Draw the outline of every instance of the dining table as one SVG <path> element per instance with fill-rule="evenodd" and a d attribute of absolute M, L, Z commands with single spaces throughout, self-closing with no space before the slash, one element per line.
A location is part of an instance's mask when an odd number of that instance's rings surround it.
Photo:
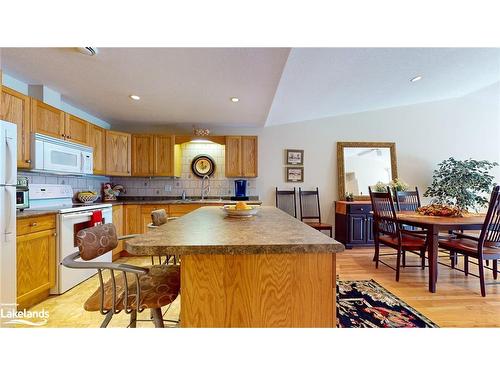
<path fill-rule="evenodd" d="M 429 275 L 429 290 L 432 294 L 436 292 L 436 288 L 438 272 L 439 233 L 454 230 L 480 230 L 485 220 L 485 214 L 467 214 L 462 217 L 454 217 L 432 216 L 423 215 L 413 211 L 402 211 L 396 214 L 398 221 L 403 224 L 428 230 L 428 253 Z"/>
<path fill-rule="evenodd" d="M 180 258 L 181 278 L 180 323 L 184 327 L 336 327 L 336 253 L 345 250 L 342 244 L 277 208 L 263 205 L 253 217 L 232 217 L 220 207 L 203 207 L 127 241 L 124 248 L 131 254 L 141 256 L 175 255 Z"/>

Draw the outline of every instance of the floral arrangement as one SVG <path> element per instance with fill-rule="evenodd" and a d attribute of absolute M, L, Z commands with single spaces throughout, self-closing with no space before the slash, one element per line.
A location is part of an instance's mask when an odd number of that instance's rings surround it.
<path fill-rule="evenodd" d="M 376 183 L 373 187 L 374 192 L 387 192 L 387 186 L 389 186 L 397 191 L 407 191 L 409 187 L 407 183 L 402 180 L 398 178 L 397 178 L 387 183 L 389 184 L 380 181 Z"/>
<path fill-rule="evenodd" d="M 402 180 L 398 178 L 396 178 L 389 183 L 390 186 L 397 191 L 407 191 L 409 187 L 409 185 L 405 182 Z"/>
<path fill-rule="evenodd" d="M 383 181 L 379 181 L 373 186 L 373 190 L 376 192 L 386 192 L 387 190 L 387 184 L 382 182 Z"/>

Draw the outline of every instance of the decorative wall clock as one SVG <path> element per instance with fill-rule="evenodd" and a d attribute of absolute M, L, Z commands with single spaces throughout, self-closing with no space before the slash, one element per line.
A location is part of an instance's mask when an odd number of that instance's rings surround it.
<path fill-rule="evenodd" d="M 193 173 L 199 177 L 210 176 L 215 172 L 215 161 L 210 156 L 206 155 L 199 155 L 192 159 L 191 168 Z"/>

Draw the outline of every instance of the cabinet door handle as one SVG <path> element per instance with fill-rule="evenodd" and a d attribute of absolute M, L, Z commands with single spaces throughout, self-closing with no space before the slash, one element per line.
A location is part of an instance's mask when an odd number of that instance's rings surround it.
<path fill-rule="evenodd" d="M 31 160 L 30 159 L 26 159 L 28 160 L 25 160 L 25 162 L 31 164 Z"/>
<path fill-rule="evenodd" d="M 34 222 L 30 224 L 30 226 L 35 227 L 39 224 L 36 222 Z"/>

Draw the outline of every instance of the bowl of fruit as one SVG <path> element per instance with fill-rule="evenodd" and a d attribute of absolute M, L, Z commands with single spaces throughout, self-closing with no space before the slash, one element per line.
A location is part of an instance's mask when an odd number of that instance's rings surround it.
<path fill-rule="evenodd" d="M 222 208 L 223 210 L 228 216 L 233 217 L 250 217 L 256 215 L 258 211 L 259 206 L 254 205 L 250 205 L 244 202 L 239 201 L 241 202 L 238 202 L 234 205 L 224 205 Z"/>

